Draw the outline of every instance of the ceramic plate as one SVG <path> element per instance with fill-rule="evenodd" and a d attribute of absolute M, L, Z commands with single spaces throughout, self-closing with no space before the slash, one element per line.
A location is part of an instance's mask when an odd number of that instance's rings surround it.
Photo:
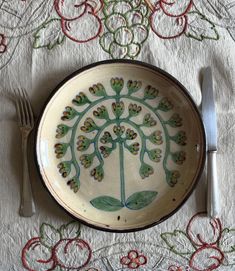
<path fill-rule="evenodd" d="M 37 133 L 36 148 L 36 154 L 41 176 L 48 190 L 58 203 L 73 216 L 96 228 L 113 231 L 133 231 L 149 227 L 163 221 L 177 210 L 190 194 L 202 171 L 205 157 L 205 136 L 201 119 L 194 103 L 187 92 L 179 82 L 166 73 L 152 66 L 140 62 L 128 61 L 104 61 L 84 68 L 73 74 L 59 85 L 46 105 L 40 120 Z"/>

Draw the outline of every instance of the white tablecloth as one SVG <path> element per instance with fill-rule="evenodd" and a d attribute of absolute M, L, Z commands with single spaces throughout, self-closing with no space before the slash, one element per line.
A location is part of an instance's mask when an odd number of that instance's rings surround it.
<path fill-rule="evenodd" d="M 218 175 L 222 210 L 219 218 L 211 220 L 198 212 L 205 212 L 205 177 L 200 181 L 196 190 L 184 206 L 172 217 L 159 225 L 144 231 L 126 234 L 107 233 L 98 231 L 82 225 L 78 236 L 79 223 L 72 220 L 55 202 L 49 195 L 43 186 L 36 170 L 33 155 L 33 141 L 31 137 L 30 167 L 37 212 L 32 218 L 23 218 L 18 215 L 22 169 L 21 142 L 14 105 L 7 97 L 1 94 L 0 105 L 0 149 L 1 153 L 0 174 L 0 271 L 33 270 L 37 271 L 52 270 L 62 271 L 82 269 L 87 270 L 116 270 L 125 269 L 183 271 L 188 270 L 235 270 L 235 201 L 234 197 L 235 185 L 234 153 L 235 135 L 235 2 L 231 0 L 176 1 L 130 0 L 118 1 L 80 0 L 37 0 L 0 0 L 0 91 L 25 88 L 29 94 L 36 116 L 38 116 L 49 94 L 62 79 L 79 68 L 96 61 L 113 58 L 128 58 L 140 60 L 157 66 L 173 75 L 187 88 L 198 105 L 200 101 L 201 68 L 211 66 L 213 70 L 215 99 L 218 116 Z"/>

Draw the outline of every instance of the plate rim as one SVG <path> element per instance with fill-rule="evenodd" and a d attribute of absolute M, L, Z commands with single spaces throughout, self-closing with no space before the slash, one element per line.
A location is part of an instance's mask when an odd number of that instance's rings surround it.
<path fill-rule="evenodd" d="M 92 63 L 93 64 L 86 65 L 71 73 L 61 80 L 51 92 L 44 103 L 37 120 L 35 124 L 34 143 L 34 159 L 39 176 L 42 183 L 47 192 L 60 208 L 66 212 L 69 216 L 83 224 L 94 229 L 99 230 L 105 232 L 122 233 L 135 232 L 145 230 L 155 226 L 165 221 L 179 211 L 183 206 L 192 194 L 201 178 L 205 166 L 206 156 L 206 144 L 207 144 L 204 124 L 199 110 L 193 98 L 187 88 L 183 85 L 173 76 L 167 72 L 158 67 L 148 63 L 142 61 L 121 59 L 113 59 L 111 60 L 104 60 Z M 90 223 L 83 219 L 79 218 L 72 214 L 61 204 L 57 200 L 52 194 L 46 184 L 41 173 L 40 168 L 37 150 L 37 145 L 39 134 L 39 127 L 41 123 L 45 110 L 47 106 L 53 97 L 57 92 L 63 85 L 74 77 L 89 69 L 108 64 L 128 64 L 135 65 L 146 68 L 159 73 L 169 79 L 180 88 L 190 101 L 193 108 L 194 109 L 199 121 L 199 126 L 201 127 L 202 137 L 202 151 L 201 165 L 198 172 L 197 176 L 191 188 L 187 191 L 186 195 L 177 207 L 172 210 L 171 212 L 152 223 L 139 227 L 135 227 L 127 229 L 112 229 L 112 227 L 106 227 L 98 226 L 94 224 Z"/>

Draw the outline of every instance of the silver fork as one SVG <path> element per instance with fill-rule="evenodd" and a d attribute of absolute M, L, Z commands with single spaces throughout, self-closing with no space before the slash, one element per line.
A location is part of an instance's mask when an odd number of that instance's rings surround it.
<path fill-rule="evenodd" d="M 28 137 L 32 130 L 34 126 L 34 118 L 32 108 L 26 91 L 22 89 L 17 89 L 19 90 L 14 90 L 15 98 L 16 109 L 18 117 L 18 122 L 22 137 L 23 172 L 22 188 L 21 201 L 20 207 L 19 214 L 24 217 L 31 217 L 35 212 L 35 205 L 33 197 L 32 190 L 29 173 L 28 164 L 28 154 L 27 149 L 28 141 Z"/>

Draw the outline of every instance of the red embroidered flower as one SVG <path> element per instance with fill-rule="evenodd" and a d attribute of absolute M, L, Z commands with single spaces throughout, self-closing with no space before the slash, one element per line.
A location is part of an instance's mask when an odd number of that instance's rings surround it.
<path fill-rule="evenodd" d="M 187 29 L 188 19 L 187 14 L 192 7 L 193 1 L 191 0 L 186 0 L 182 1 L 176 0 L 159 0 L 153 8 L 153 12 L 150 17 L 150 24 L 153 31 L 158 37 L 165 39 L 170 39 L 178 37 L 184 33 Z"/>
<path fill-rule="evenodd" d="M 146 264 L 147 262 L 147 257 L 141 254 L 141 256 L 138 251 L 134 250 L 130 250 L 132 251 L 129 251 L 127 256 L 125 256 L 120 259 L 120 263 L 123 265 L 126 265 L 128 268 L 133 269 L 139 268 L 141 266 Z"/>
<path fill-rule="evenodd" d="M 189 270 L 188 267 L 179 266 L 173 265 L 171 265 L 168 269 L 168 271 L 188 271 Z"/>
<path fill-rule="evenodd" d="M 0 53 L 4 53 L 6 51 L 7 47 L 6 42 L 6 38 L 4 34 L 0 34 Z"/>
<path fill-rule="evenodd" d="M 96 38 L 100 33 L 102 28 L 101 19 L 97 15 L 98 11 L 102 8 L 103 4 L 102 0 L 55 0 L 54 6 L 58 14 L 61 18 L 61 25 L 63 33 L 70 39 L 76 42 L 81 43 L 87 42 Z"/>

